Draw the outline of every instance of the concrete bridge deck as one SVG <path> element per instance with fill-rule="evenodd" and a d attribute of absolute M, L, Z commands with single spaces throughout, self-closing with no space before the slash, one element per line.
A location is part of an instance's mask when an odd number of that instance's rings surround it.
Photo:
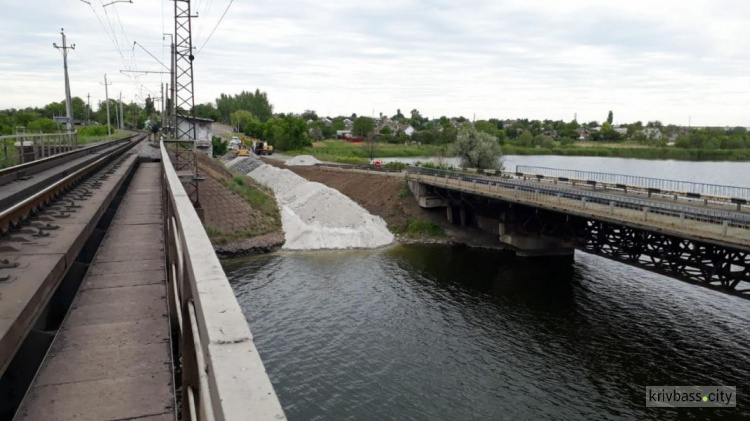
<path fill-rule="evenodd" d="M 16 416 L 17 420 L 175 420 L 175 401 L 166 286 L 160 175 L 160 163 L 144 163 L 137 169 L 124 198 L 53 344 Z"/>
<path fill-rule="evenodd" d="M 700 240 L 743 248 L 750 249 L 750 229 L 746 226 L 739 226 L 732 222 L 734 219 L 750 221 L 750 216 L 745 212 L 734 212 L 701 206 L 675 205 L 664 199 L 634 199 L 621 193 L 613 195 L 592 191 L 583 186 L 575 188 L 559 188 L 557 193 L 551 192 L 535 191 L 536 182 L 510 179 L 493 179 L 429 171 L 408 173 L 407 179 L 425 184 L 531 206 L 618 223 L 628 224 L 637 227 Z M 698 214 L 691 216 L 680 217 L 675 212 L 667 211 L 667 207 L 679 206 L 689 212 L 692 208 L 697 212 L 707 211 L 705 218 Z M 605 203 L 595 201 L 596 197 L 607 198 L 619 198 L 639 201 L 631 206 L 627 202 Z M 710 211 L 716 211 L 718 215 L 726 215 L 729 221 L 726 225 L 717 222 L 708 216 Z M 579 195 L 589 196 L 589 200 L 580 200 Z"/>

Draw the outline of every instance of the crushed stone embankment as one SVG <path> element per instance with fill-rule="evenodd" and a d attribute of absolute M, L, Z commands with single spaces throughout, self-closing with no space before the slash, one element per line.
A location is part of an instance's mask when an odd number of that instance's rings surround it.
<path fill-rule="evenodd" d="M 342 193 L 319 183 L 310 182 L 286 169 L 280 169 L 264 163 L 249 173 L 250 177 L 272 189 L 281 208 L 281 217 L 286 239 L 283 249 L 295 250 L 376 248 L 392 244 L 395 239 L 383 219 L 370 213 Z"/>

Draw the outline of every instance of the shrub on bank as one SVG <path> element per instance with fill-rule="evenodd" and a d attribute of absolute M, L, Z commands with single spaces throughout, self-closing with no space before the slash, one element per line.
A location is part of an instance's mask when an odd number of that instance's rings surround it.
<path fill-rule="evenodd" d="M 83 137 L 98 136 L 108 136 L 107 130 L 108 131 L 106 126 L 87 126 L 85 127 L 81 127 L 77 129 L 78 135 Z"/>

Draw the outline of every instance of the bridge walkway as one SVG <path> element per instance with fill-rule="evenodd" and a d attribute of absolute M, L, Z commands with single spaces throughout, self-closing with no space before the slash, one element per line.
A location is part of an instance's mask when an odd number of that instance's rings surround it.
<path fill-rule="evenodd" d="M 119 420 L 132 419 L 158 421 L 175 420 L 175 400 L 166 285 L 160 171 L 160 163 L 143 163 L 136 171 L 124 198 L 54 342 L 16 416 L 17 420 Z"/>

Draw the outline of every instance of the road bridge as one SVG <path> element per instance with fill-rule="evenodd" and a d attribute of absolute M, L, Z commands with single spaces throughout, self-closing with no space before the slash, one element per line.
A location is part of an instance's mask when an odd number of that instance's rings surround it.
<path fill-rule="evenodd" d="M 451 222 L 474 226 L 497 235 L 499 240 L 523 256 L 571 256 L 576 248 L 704 286 L 750 298 L 750 212 L 744 207 L 747 189 L 727 187 L 723 190 L 715 186 L 701 187 L 694 183 L 689 190 L 686 185 L 672 184 L 673 189 L 635 183 L 631 184 L 588 176 L 578 177 L 538 171 L 492 174 L 443 170 L 409 166 L 405 176 L 420 206 L 427 208 L 444 207 Z"/>
<path fill-rule="evenodd" d="M 124 140 L 90 148 L 79 148 L 0 171 L 0 257 L 0 418 L 21 420 L 126 419 L 278 420 L 286 418 L 254 345 L 251 332 L 200 221 L 162 144 L 160 162 L 142 162 L 132 148 L 146 136 L 136 135 Z"/>

